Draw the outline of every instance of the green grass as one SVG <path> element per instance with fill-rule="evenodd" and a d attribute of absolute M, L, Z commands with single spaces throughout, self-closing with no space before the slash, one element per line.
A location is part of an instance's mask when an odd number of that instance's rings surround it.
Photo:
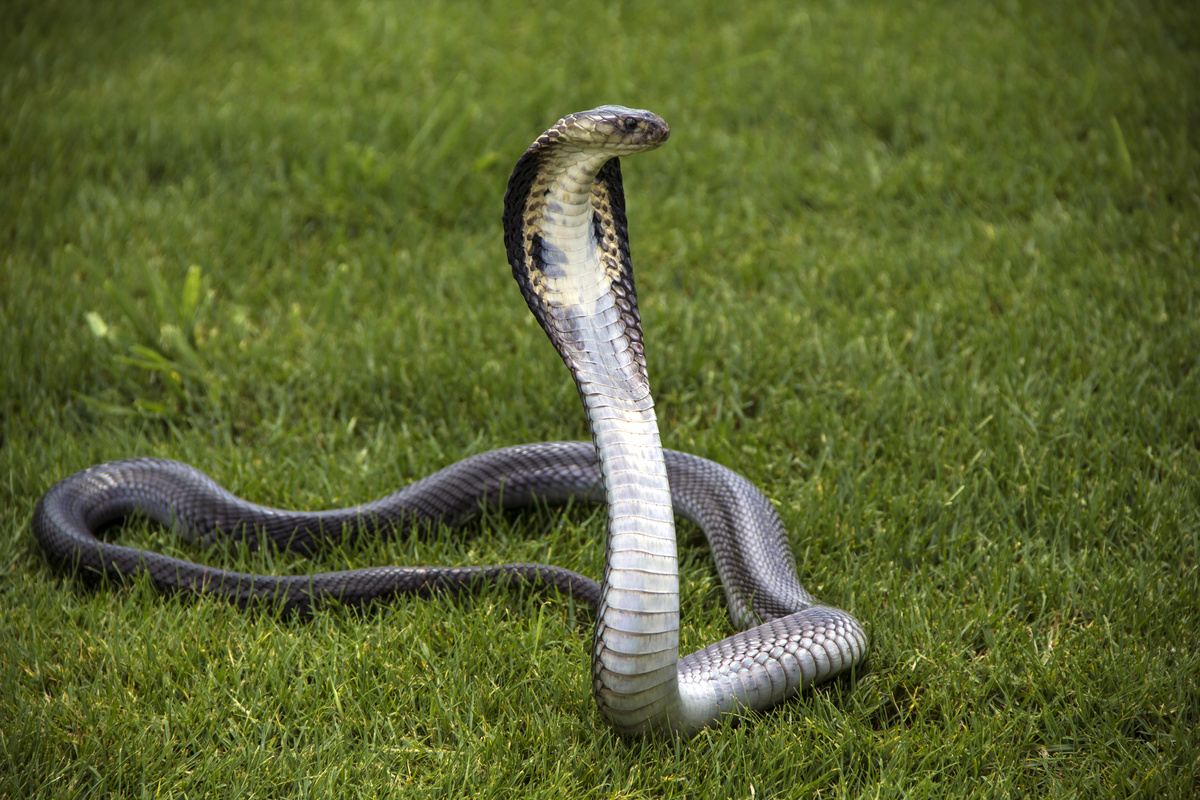
<path fill-rule="evenodd" d="M 0 796 L 1001 797 L 1193 797 L 1200 768 L 1200 13 L 1174 2 L 791 4 L 624 4 L 587 12 L 537 1 L 510 12 L 479 3 L 17 2 L 0 11 L 0 637 Z M 591 702 L 587 667 L 591 614 L 551 595 L 493 590 L 453 599 L 398 601 L 360 612 L 330 607 L 306 622 L 157 594 L 142 583 L 90 587 L 49 567 L 29 533 L 34 502 L 56 480 L 97 461 L 144 454 L 190 461 L 242 496 L 277 506 L 317 508 L 371 499 L 471 453 L 525 441 L 586 437 L 584 418 L 566 372 L 521 301 L 504 258 L 498 219 L 508 169 L 529 142 L 561 114 L 610 101 L 653 109 L 673 125 L 669 144 L 623 165 L 649 360 L 665 445 L 716 459 L 755 480 L 784 514 L 808 586 L 864 619 L 874 639 L 867 669 L 755 719 L 683 742 L 625 743 L 604 726 Z M 299 572 L 371 565 L 544 560 L 599 575 L 602 514 L 582 507 L 490 516 L 467 528 L 314 556 L 195 550 L 144 524 L 130 524 L 119 539 L 231 568 Z M 687 651 L 731 633 L 708 553 L 684 530 L 682 644 Z"/>

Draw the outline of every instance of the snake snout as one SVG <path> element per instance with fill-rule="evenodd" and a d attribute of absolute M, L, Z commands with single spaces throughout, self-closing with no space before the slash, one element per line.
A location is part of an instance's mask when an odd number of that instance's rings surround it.
<path fill-rule="evenodd" d="M 670 137 L 670 129 L 666 122 L 660 117 L 655 116 L 655 119 L 640 121 L 640 127 L 644 132 L 647 141 L 653 142 L 655 146 L 661 145 Z"/>
<path fill-rule="evenodd" d="M 670 127 L 660 116 L 647 111 L 640 111 L 619 116 L 616 127 L 616 136 L 626 148 L 637 151 L 657 148 L 670 137 Z"/>

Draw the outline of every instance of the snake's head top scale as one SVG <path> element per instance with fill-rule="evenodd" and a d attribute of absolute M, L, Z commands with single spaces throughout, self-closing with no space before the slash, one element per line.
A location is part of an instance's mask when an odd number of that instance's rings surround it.
<path fill-rule="evenodd" d="M 565 116 L 538 138 L 519 160 L 511 176 L 505 198 L 504 227 L 507 256 L 528 305 L 572 372 L 576 372 L 575 354 L 585 347 L 578 319 L 616 315 L 625 350 L 632 359 L 633 370 L 628 377 L 648 393 L 641 331 L 628 244 L 625 206 L 619 157 L 657 148 L 671 133 L 664 119 L 649 111 L 607 105 Z"/>

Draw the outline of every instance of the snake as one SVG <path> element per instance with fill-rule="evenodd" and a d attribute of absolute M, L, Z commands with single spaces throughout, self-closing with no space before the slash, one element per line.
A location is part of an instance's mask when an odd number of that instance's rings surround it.
<path fill-rule="evenodd" d="M 135 458 L 94 465 L 55 484 L 35 505 L 32 531 L 51 562 L 85 577 L 146 577 L 161 591 L 216 597 L 244 605 L 271 603 L 284 611 L 306 610 L 324 601 L 361 604 L 399 595 L 421 595 L 506 580 L 549 586 L 592 607 L 594 620 L 591 672 L 594 700 L 601 716 L 623 737 L 690 736 L 732 714 L 767 710 L 812 685 L 830 680 L 862 663 L 869 645 L 865 627 L 849 612 L 818 602 L 801 584 L 785 526 L 770 500 L 750 481 L 718 463 L 662 447 L 652 398 L 631 261 L 620 158 L 662 146 L 671 133 L 666 121 L 650 111 L 607 105 L 563 117 L 528 146 L 511 173 L 504 199 L 503 223 L 506 254 L 522 296 L 573 376 L 590 426 L 592 441 L 521 444 L 467 457 L 386 497 L 349 508 L 312 512 L 277 510 L 240 499 L 193 466 L 163 459 Z M 139 514 L 171 528 L 183 538 L 206 545 L 233 540 L 309 553 L 331 540 L 399 534 L 428 525 L 458 526 L 488 507 L 514 508 L 536 502 L 563 503 L 573 499 L 607 504 L 604 574 L 600 583 L 562 567 L 527 563 L 454 567 L 375 567 L 309 575 L 273 576 L 232 572 L 116 543 L 96 535 L 116 521 Z M 732 622 L 740 632 L 681 658 L 676 515 L 697 524 L 711 547 Z"/>

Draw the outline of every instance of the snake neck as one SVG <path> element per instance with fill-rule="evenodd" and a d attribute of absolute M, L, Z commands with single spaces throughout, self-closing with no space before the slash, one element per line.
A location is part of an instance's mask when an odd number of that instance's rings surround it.
<path fill-rule="evenodd" d="M 516 238 L 522 263 L 513 267 L 531 308 L 573 375 L 587 414 L 600 464 L 608 511 L 606 561 L 593 644 L 593 689 L 600 710 L 619 731 L 632 733 L 650 727 L 663 727 L 679 702 L 677 674 L 679 617 L 678 570 L 672 501 L 646 369 L 627 241 L 619 161 L 613 157 L 560 156 L 555 162 L 545 158 L 528 184 L 522 213 L 506 213 L 506 220 L 521 219 L 520 232 L 507 231 L 511 256 Z"/>

